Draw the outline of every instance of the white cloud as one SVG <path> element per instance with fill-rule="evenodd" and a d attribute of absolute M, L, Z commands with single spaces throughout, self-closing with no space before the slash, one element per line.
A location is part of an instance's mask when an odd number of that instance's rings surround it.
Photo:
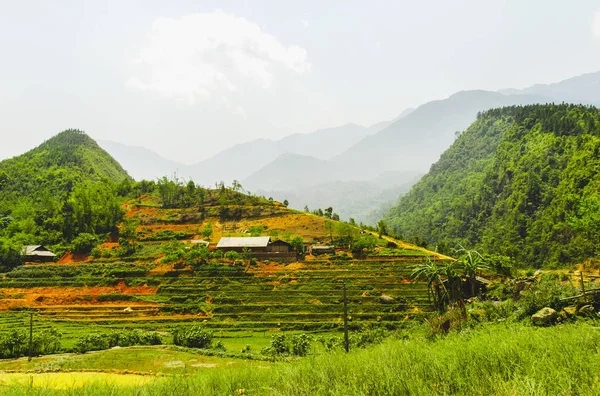
<path fill-rule="evenodd" d="M 309 22 L 306 20 L 302 20 L 302 24 L 305 29 L 307 29 L 309 26 Z"/>
<path fill-rule="evenodd" d="M 154 21 L 146 43 L 132 63 L 135 71 L 127 83 L 129 87 L 155 92 L 167 97 L 183 100 L 193 103 L 197 100 L 220 99 L 239 114 L 244 114 L 241 107 L 228 104 L 227 96 L 250 84 L 264 89 L 269 87 L 277 76 L 283 76 L 282 70 L 302 73 L 310 69 L 306 50 L 297 46 L 285 46 L 275 37 L 263 31 L 260 26 L 245 19 L 218 10 L 213 12 L 193 14 L 179 18 L 159 18 Z"/>
<path fill-rule="evenodd" d="M 597 11 L 596 11 L 593 24 L 593 33 L 595 38 L 600 38 L 600 10 L 599 10 Z"/>

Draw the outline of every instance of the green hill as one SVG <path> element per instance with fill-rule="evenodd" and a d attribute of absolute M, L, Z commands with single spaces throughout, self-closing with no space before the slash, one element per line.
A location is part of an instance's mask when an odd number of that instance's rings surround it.
<path fill-rule="evenodd" d="M 385 217 L 396 233 L 424 241 L 432 245 L 457 245 L 474 246 L 487 252 L 511 257 L 521 263 L 538 266 L 574 263 L 599 254 L 597 242 L 600 235 L 600 112 L 595 108 L 564 104 L 508 107 L 486 111 L 465 131 L 431 168 L 429 172 Z"/>
<path fill-rule="evenodd" d="M 26 153 L 16 157 L 0 162 L 0 266 L 4 266 L 11 261 L 9 252 L 17 249 L 24 244 L 41 244 L 54 245 L 59 251 L 63 250 L 61 246 L 72 241 L 78 235 L 84 233 L 92 235 L 114 231 L 122 215 L 118 194 L 119 186 L 128 185 L 131 179 L 123 168 L 92 139 L 83 132 L 76 130 L 66 130 Z"/>

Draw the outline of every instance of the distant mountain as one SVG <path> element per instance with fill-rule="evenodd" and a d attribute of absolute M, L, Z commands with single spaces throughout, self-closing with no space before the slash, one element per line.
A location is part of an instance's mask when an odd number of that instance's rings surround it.
<path fill-rule="evenodd" d="M 102 140 L 96 142 L 122 165 L 128 172 L 133 177 L 137 180 L 154 180 L 159 177 L 171 175 L 178 172 L 178 175 L 187 177 L 187 165 L 169 160 L 152 151 L 142 147 L 130 146 L 115 142 Z"/>
<path fill-rule="evenodd" d="M 485 112 L 462 134 L 431 169 L 387 215 L 386 219 L 395 232 L 410 238 L 417 237 L 432 244 L 462 245 L 492 254 L 510 257 L 519 263 L 538 266 L 579 263 L 586 259 L 600 254 L 600 176 L 600 110 L 577 105 L 534 105 L 522 107 L 508 107 Z"/>
<path fill-rule="evenodd" d="M 357 223 L 361 222 L 374 226 L 392 206 L 396 204 L 400 196 L 408 191 L 412 185 L 418 181 L 421 175 L 413 175 L 411 179 L 407 174 L 408 181 L 404 182 L 400 179 L 389 179 L 386 187 L 374 182 L 348 181 L 344 182 L 340 181 L 329 182 L 305 187 L 295 187 L 284 190 L 257 190 L 256 193 L 271 197 L 281 202 L 287 199 L 291 208 L 302 210 L 307 206 L 312 210 L 331 206 L 338 215 L 344 220 L 354 218 Z M 395 183 L 400 180 L 400 184 Z"/>
<path fill-rule="evenodd" d="M 571 78 L 557 83 L 547 84 L 537 84 L 524 89 L 509 89 L 501 90 L 502 93 L 514 95 L 535 95 L 547 97 L 558 103 L 564 102 L 600 105 L 600 71 L 598 71 Z"/>
<path fill-rule="evenodd" d="M 190 166 L 187 171 L 194 179 L 202 183 L 210 184 L 216 181 L 223 181 L 227 183 L 233 180 L 243 180 L 284 154 L 295 154 L 303 156 L 309 156 L 324 160 L 334 157 L 369 134 L 369 128 L 353 124 L 347 124 L 339 127 L 324 129 L 305 134 L 294 134 L 278 140 L 260 139 L 235 145 L 200 163 Z"/>
<path fill-rule="evenodd" d="M 308 156 L 295 154 L 283 154 L 261 169 L 242 181 L 242 185 L 247 189 L 252 191 L 261 190 L 277 190 L 297 188 L 303 188 L 323 183 L 327 181 L 339 179 L 340 171 L 336 165 L 328 161 L 323 160 Z"/>
<path fill-rule="evenodd" d="M 404 117 L 408 115 L 414 111 L 414 108 L 407 108 L 396 117 L 394 119 L 377 123 L 369 127 L 369 134 L 373 134 L 380 131 L 384 129 L 393 123 Z"/>
<path fill-rule="evenodd" d="M 456 137 L 455 132 L 464 130 L 475 120 L 477 113 L 492 108 L 517 104 L 544 103 L 550 100 L 544 97 L 525 95 L 505 95 L 497 92 L 479 91 L 464 91 L 453 95 L 446 99 L 426 103 L 374 135 L 368 136 L 351 147 L 347 151 L 332 160 L 346 172 L 345 178 L 368 180 L 376 174 L 390 170 L 402 170 L 425 171 L 437 160 L 442 152 L 450 146 Z"/>

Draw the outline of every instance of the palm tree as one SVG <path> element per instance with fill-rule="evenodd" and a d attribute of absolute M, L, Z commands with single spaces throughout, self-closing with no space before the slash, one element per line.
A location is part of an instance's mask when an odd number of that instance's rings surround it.
<path fill-rule="evenodd" d="M 464 272 L 464 274 L 467 278 L 470 285 L 471 291 L 471 296 L 475 296 L 477 291 L 476 288 L 476 282 L 477 272 L 482 269 L 489 269 L 489 267 L 480 253 L 475 250 L 467 250 L 462 246 L 456 251 L 462 254 L 459 260 Z"/>
<path fill-rule="evenodd" d="M 448 300 L 448 291 L 445 286 L 441 276 L 445 275 L 446 269 L 444 266 L 438 266 L 436 262 L 432 261 L 428 256 L 422 263 L 415 266 L 410 276 L 414 281 L 423 280 L 427 282 L 429 300 L 433 299 L 434 306 L 441 311 L 445 310 L 446 303 Z"/>

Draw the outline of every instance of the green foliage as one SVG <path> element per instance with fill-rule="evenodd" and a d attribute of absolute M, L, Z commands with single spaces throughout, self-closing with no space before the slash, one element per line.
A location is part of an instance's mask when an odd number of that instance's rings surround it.
<path fill-rule="evenodd" d="M 536 105 L 489 110 L 481 115 L 454 143 L 431 169 L 387 215 L 386 220 L 395 232 L 433 244 L 444 242 L 457 246 L 461 244 L 476 247 L 480 252 L 509 257 L 521 264 L 537 267 L 577 263 L 600 254 L 600 245 L 594 242 L 600 238 L 600 195 L 600 118 L 598 109 L 575 105 Z"/>
<path fill-rule="evenodd" d="M 264 233 L 265 229 L 266 228 L 262 225 L 255 225 L 257 226 L 252 226 L 248 227 L 248 231 L 251 235 L 252 237 L 256 237 L 260 236 Z"/>
<path fill-rule="evenodd" d="M 17 358 L 26 355 L 29 350 L 29 337 L 27 332 L 20 330 L 12 330 L 0 336 L 0 358 Z M 45 329 L 34 331 L 32 339 L 32 356 L 36 356 L 57 353 L 61 348 L 60 340 L 63 335 L 54 328 L 50 327 Z"/>
<path fill-rule="evenodd" d="M 212 332 L 206 329 L 199 325 L 195 326 L 189 327 L 176 329 L 173 334 L 174 340 L 175 345 L 183 346 L 193 348 L 211 348 L 212 342 L 214 336 Z"/>
<path fill-rule="evenodd" d="M 98 241 L 96 236 L 92 234 L 86 233 L 80 233 L 77 237 L 73 239 L 72 243 L 73 247 L 73 251 L 76 253 L 82 253 L 86 254 L 91 252 L 93 248 L 97 245 Z"/>
<path fill-rule="evenodd" d="M 123 196 L 118 194 L 127 189 L 122 183 L 130 182 L 130 178 L 120 165 L 83 132 L 75 130 L 67 130 L 50 139 L 34 149 L 22 155 L 0 162 L 0 181 L 3 185 L 0 189 L 0 240 L 11 240 L 13 244 L 43 244 L 60 251 L 81 233 L 98 235 L 114 231 L 123 214 L 121 204 Z"/>
<path fill-rule="evenodd" d="M 290 244 L 293 250 L 298 254 L 303 254 L 304 250 L 304 241 L 302 237 L 300 236 L 295 236 L 290 242 Z"/>
<path fill-rule="evenodd" d="M 23 264 L 23 257 L 21 253 L 22 245 L 18 245 L 11 240 L 7 239 L 0 239 L 0 272 L 7 272 L 16 267 Z"/>
<path fill-rule="evenodd" d="M 370 234 L 362 234 L 352 242 L 351 251 L 355 257 L 359 257 L 363 256 L 369 251 L 373 249 L 377 246 L 377 238 Z"/>
<path fill-rule="evenodd" d="M 575 295 L 579 292 L 573 285 L 567 285 L 560 282 L 557 274 L 553 273 L 541 275 L 541 279 L 531 287 L 521 293 L 517 303 L 519 310 L 518 314 L 520 319 L 527 317 L 535 313 L 539 310 L 545 307 L 549 307 L 559 311 L 571 303 L 560 299 Z"/>
<path fill-rule="evenodd" d="M 225 251 L 225 256 L 224 256 L 226 259 L 234 261 L 239 259 L 240 258 L 240 254 L 238 252 L 231 250 L 226 252 Z"/>
<path fill-rule="evenodd" d="M 124 331 L 114 331 L 110 333 L 90 333 L 83 336 L 78 339 L 75 346 L 75 350 L 80 353 L 84 353 L 90 351 L 102 350 L 114 347 L 116 346 L 125 347 L 136 345 L 158 345 L 162 344 L 162 338 L 156 332 L 150 331 L 136 330 Z"/>
<path fill-rule="evenodd" d="M 202 233 L 202 234 L 205 239 L 210 240 L 211 237 L 213 233 L 213 228 L 212 223 L 208 222 L 204 227 Z"/>

